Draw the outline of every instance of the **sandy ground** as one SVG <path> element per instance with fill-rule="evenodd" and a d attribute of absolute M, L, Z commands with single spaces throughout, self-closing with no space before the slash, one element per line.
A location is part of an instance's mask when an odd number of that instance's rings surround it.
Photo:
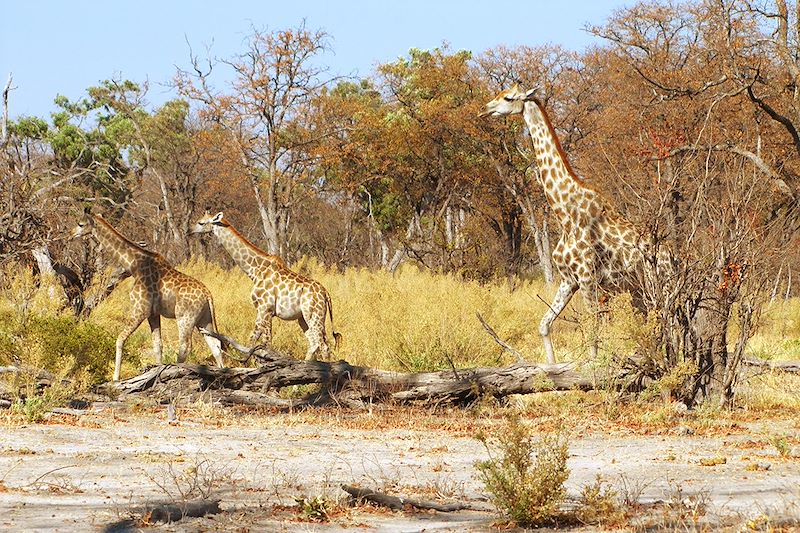
<path fill-rule="evenodd" d="M 117 521 L 130 517 L 132 510 L 148 502 L 177 500 L 207 494 L 221 499 L 222 514 L 157 526 L 150 530 L 171 531 L 488 531 L 495 518 L 472 463 L 487 456 L 483 445 L 473 438 L 439 431 L 341 429 L 335 422 L 320 424 L 298 423 L 280 414 L 265 415 L 262 427 L 217 427 L 182 417 L 178 424 L 169 425 L 163 412 L 136 414 L 105 411 L 75 420 L 64 416 L 49 423 L 0 427 L 0 531 L 101 531 Z M 621 492 L 645 501 L 680 499 L 708 501 L 710 513 L 747 519 L 762 514 L 791 513 L 800 517 L 800 460 L 780 458 L 775 448 L 764 444 L 764 428 L 754 426 L 744 433 L 722 437 L 703 437 L 678 435 L 650 436 L 590 434 L 571 438 L 568 487 L 571 496 L 600 474 Z M 276 513 L 274 505 L 293 506 L 295 496 L 342 498 L 341 483 L 354 484 L 419 498 L 467 501 L 487 510 L 452 513 L 395 513 L 362 507 L 335 517 L 327 525 L 299 520 L 291 509 Z M 700 461 L 723 457 L 726 463 L 703 467 Z"/>

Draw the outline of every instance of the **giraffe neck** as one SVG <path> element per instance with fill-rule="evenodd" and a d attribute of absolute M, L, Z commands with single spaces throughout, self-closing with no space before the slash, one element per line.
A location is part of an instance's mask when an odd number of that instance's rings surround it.
<path fill-rule="evenodd" d="M 259 275 L 259 271 L 270 265 L 278 264 L 282 262 L 277 256 L 272 256 L 261 250 L 250 242 L 231 225 L 224 226 L 214 225 L 213 232 L 220 242 L 236 263 L 254 282 Z"/>
<path fill-rule="evenodd" d="M 540 103 L 536 99 L 525 101 L 523 116 L 530 133 L 540 174 L 540 178 L 549 204 L 563 227 L 569 222 L 576 207 L 580 206 L 586 198 L 586 192 L 591 191 L 574 172 L 561 145 L 550 120 Z"/>
<path fill-rule="evenodd" d="M 95 215 L 93 233 L 103 249 L 107 251 L 120 265 L 130 271 L 138 261 L 144 258 L 152 257 L 156 254 L 143 249 L 126 238 L 101 217 Z"/>

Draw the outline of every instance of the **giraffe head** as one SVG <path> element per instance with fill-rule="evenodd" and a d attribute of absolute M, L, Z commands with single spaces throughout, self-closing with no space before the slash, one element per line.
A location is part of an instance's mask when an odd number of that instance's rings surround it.
<path fill-rule="evenodd" d="M 485 109 L 479 116 L 482 117 L 489 116 L 496 117 L 514 114 L 518 114 L 523 112 L 524 102 L 533 98 L 534 89 L 526 92 L 521 89 L 518 84 L 514 84 L 511 88 L 506 89 L 497 94 L 493 99 L 486 104 Z"/>
<path fill-rule="evenodd" d="M 219 212 L 213 216 L 207 213 L 197 221 L 191 229 L 189 234 L 209 233 L 213 231 L 214 226 L 227 226 L 229 225 L 225 219 L 224 220 L 223 212 Z"/>
<path fill-rule="evenodd" d="M 72 231 L 71 238 L 85 237 L 92 234 L 95 226 L 95 221 L 93 217 L 90 212 L 86 210 L 79 220 L 76 226 Z"/>

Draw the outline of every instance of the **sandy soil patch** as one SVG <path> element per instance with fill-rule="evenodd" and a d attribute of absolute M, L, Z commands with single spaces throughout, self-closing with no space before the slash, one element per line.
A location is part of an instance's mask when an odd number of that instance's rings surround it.
<path fill-rule="evenodd" d="M 357 430 L 341 428 L 337 423 L 295 423 L 283 414 L 265 415 L 259 424 L 218 427 L 184 418 L 176 425 L 167 424 L 165 413 L 121 414 L 106 410 L 74 420 L 68 417 L 46 424 L 0 427 L 0 529 L 24 531 L 97 531 L 130 516 L 131 509 L 149 502 L 175 500 L 187 495 L 209 494 L 220 499 L 224 512 L 215 516 L 155 526 L 154 530 L 177 531 L 211 530 L 360 531 L 485 531 L 496 518 L 487 503 L 482 484 L 476 479 L 473 462 L 487 457 L 482 444 L 475 439 L 445 431 L 387 430 Z M 763 429 L 755 425 L 740 434 L 723 437 L 682 436 L 675 434 L 652 436 L 595 433 L 571 438 L 568 487 L 571 495 L 600 475 L 622 492 L 629 492 L 644 502 L 680 497 L 707 500 L 711 513 L 747 517 L 789 511 L 800 517 L 800 460 L 781 458 L 775 448 L 764 443 Z M 433 499 L 468 501 L 487 510 L 453 513 L 398 513 L 360 508 L 320 525 L 302 521 L 290 511 L 275 514 L 275 505 L 294 506 L 294 497 L 345 496 L 338 486 L 343 483 L 361 485 L 402 495 Z"/>

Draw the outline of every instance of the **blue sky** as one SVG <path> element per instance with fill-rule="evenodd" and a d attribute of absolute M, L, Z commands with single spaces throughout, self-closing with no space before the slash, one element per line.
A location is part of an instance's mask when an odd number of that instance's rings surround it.
<path fill-rule="evenodd" d="M 174 74 L 176 66 L 188 67 L 189 42 L 196 53 L 203 53 L 210 44 L 212 56 L 228 58 L 244 50 L 244 40 L 252 27 L 275 30 L 298 26 L 304 18 L 308 29 L 324 29 L 330 36 L 331 51 L 321 58 L 332 74 L 369 76 L 375 65 L 404 55 L 411 48 L 433 48 L 447 41 L 453 50 L 465 49 L 477 52 L 496 46 L 559 44 L 578 51 L 597 41 L 582 29 L 587 24 L 600 24 L 617 9 L 633 3 L 629 0 L 548 0 L 482 1 L 456 0 L 358 1 L 248 1 L 232 0 L 209 2 L 139 0 L 134 2 L 67 0 L 13 0 L 4 3 L 0 25 L 0 83 L 4 86 L 10 72 L 16 89 L 10 94 L 9 111 L 12 118 L 22 115 L 46 116 L 54 109 L 53 98 L 60 93 L 73 100 L 84 96 L 86 88 L 112 76 L 150 83 L 149 100 L 156 105 L 175 95 L 164 85 Z"/>

